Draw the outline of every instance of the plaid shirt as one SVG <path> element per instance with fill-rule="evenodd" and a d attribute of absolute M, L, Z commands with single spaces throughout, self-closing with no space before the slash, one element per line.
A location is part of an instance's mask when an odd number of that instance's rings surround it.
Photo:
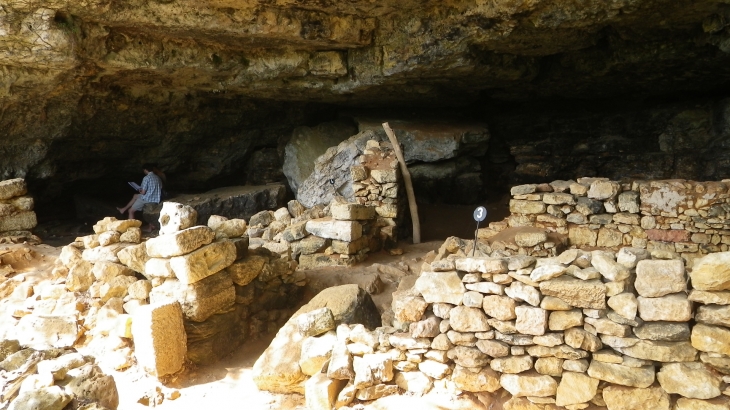
<path fill-rule="evenodd" d="M 157 203 L 161 202 L 162 198 L 162 191 L 163 191 L 161 179 L 157 175 L 152 172 L 150 172 L 143 178 L 142 182 L 141 187 L 145 192 L 141 197 L 144 202 L 149 203 Z"/>

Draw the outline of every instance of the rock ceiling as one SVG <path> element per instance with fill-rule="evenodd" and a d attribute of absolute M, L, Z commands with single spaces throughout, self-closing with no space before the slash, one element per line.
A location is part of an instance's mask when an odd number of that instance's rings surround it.
<path fill-rule="evenodd" d="M 0 6 L 0 140 L 0 177 L 27 175 L 38 180 L 60 174 L 73 181 L 107 173 L 111 162 L 131 173 L 142 157 L 155 159 L 194 151 L 196 157 L 164 164 L 201 181 L 228 172 L 238 153 L 258 144 L 275 143 L 285 125 L 312 122 L 321 104 L 356 107 L 377 106 L 457 106 L 478 102 L 568 98 L 591 99 L 618 96 L 663 96 L 686 92 L 711 93 L 727 91 L 730 70 L 730 1 L 705 0 L 486 0 L 466 1 L 280 0 L 248 1 L 214 0 L 4 0 Z"/>

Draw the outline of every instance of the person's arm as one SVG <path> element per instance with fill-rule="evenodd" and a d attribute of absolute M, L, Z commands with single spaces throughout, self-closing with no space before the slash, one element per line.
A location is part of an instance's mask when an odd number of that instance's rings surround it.
<path fill-rule="evenodd" d="M 141 193 L 139 194 L 145 195 L 149 187 L 149 179 L 146 175 L 143 179 L 141 188 L 139 192 Z"/>

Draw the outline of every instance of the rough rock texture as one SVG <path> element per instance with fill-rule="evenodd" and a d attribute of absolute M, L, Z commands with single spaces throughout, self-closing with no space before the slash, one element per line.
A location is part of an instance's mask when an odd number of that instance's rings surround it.
<path fill-rule="evenodd" d="M 612 174 L 723 175 L 726 165 L 705 160 L 723 157 L 725 148 L 715 137 L 727 138 L 727 130 L 715 123 L 712 111 L 722 112 L 721 103 L 667 103 L 650 109 L 630 98 L 619 104 L 585 104 L 585 98 L 603 98 L 626 94 L 655 95 L 686 91 L 717 91 L 727 84 L 728 46 L 724 3 L 709 0 L 589 2 L 580 3 L 543 0 L 516 2 L 456 2 L 444 8 L 440 2 L 391 1 L 375 4 L 362 0 L 344 3 L 304 1 L 293 7 L 286 1 L 205 3 L 193 10 L 174 2 L 113 3 L 95 0 L 81 3 L 10 0 L 4 4 L 2 23 L 2 115 L 0 126 L 7 131 L 0 158 L 0 178 L 25 175 L 48 196 L 87 178 L 98 178 L 97 185 L 138 172 L 140 151 L 176 175 L 177 183 L 204 186 L 218 177 L 256 181 L 282 179 L 278 140 L 297 126 L 335 117 L 326 103 L 358 107 L 378 105 L 460 106 L 479 102 L 508 111 L 493 128 L 492 141 L 500 133 L 498 148 L 487 154 L 501 165 L 513 154 L 519 167 L 514 174 L 525 179 L 600 167 Z M 530 113 L 534 107 L 510 107 L 505 101 L 577 97 L 581 114 L 571 113 L 563 122 L 547 119 L 558 109 L 552 100 Z M 577 154 L 568 164 L 555 157 L 564 151 Z M 634 149 L 640 151 L 632 157 L 614 152 Z M 646 125 L 634 126 L 636 118 L 651 118 Z M 600 127 L 586 126 L 585 117 Z"/>

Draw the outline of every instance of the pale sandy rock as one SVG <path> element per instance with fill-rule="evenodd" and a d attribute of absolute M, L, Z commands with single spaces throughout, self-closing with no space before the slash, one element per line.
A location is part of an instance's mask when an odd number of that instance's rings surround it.
<path fill-rule="evenodd" d="M 138 280 L 131 276 L 118 276 L 113 278 L 109 281 L 100 285 L 99 290 L 99 297 L 102 302 L 106 302 L 113 298 L 124 298 L 128 293 L 129 286 Z"/>
<path fill-rule="evenodd" d="M 142 230 L 138 227 L 129 227 L 125 232 L 120 235 L 119 240 L 120 242 L 137 244 L 141 242 L 142 236 Z"/>
<path fill-rule="evenodd" d="M 436 337 L 440 332 L 440 327 L 441 319 L 435 316 L 430 316 L 425 319 L 417 322 L 414 322 L 409 325 L 409 330 L 411 337 L 415 338 L 432 337 Z"/>
<path fill-rule="evenodd" d="M 601 279 L 602 277 L 600 273 L 595 268 L 591 267 L 586 268 L 582 269 L 574 265 L 572 265 L 566 269 L 566 273 L 574 277 L 582 280 Z"/>
<path fill-rule="evenodd" d="M 547 233 L 543 231 L 536 231 L 534 232 L 520 232 L 516 233 L 514 239 L 517 246 L 524 247 L 533 247 L 539 244 L 543 243 L 547 241 L 548 237 Z"/>
<path fill-rule="evenodd" d="M 544 397 L 555 396 L 557 389 L 557 383 L 553 377 L 545 375 L 541 375 L 533 371 L 520 374 L 501 374 L 500 381 L 501 386 L 511 394 L 516 397 L 532 396 L 537 397 Z"/>
<path fill-rule="evenodd" d="M 108 281 L 117 276 L 134 276 L 134 271 L 122 264 L 105 261 L 101 261 L 94 264 L 91 271 L 97 281 Z"/>
<path fill-rule="evenodd" d="M 18 212 L 12 215 L 0 217 L 0 232 L 11 231 L 24 231 L 31 230 L 37 226 L 37 217 L 35 211 L 26 211 L 24 212 Z"/>
<path fill-rule="evenodd" d="M 688 362 L 697 360 L 697 350 L 688 342 L 672 342 L 643 340 L 639 340 L 635 345 L 624 347 L 614 347 L 614 349 L 624 354 L 638 359 L 665 362 Z M 606 343 L 604 339 L 601 340 Z"/>
<path fill-rule="evenodd" d="M 690 291 L 688 298 L 690 301 L 697 302 L 704 304 L 730 305 L 730 291 L 710 291 L 694 290 L 694 289 Z"/>
<path fill-rule="evenodd" d="M 144 275 L 149 278 L 176 278 L 175 274 L 170 264 L 170 258 L 149 258 L 144 265 Z"/>
<path fill-rule="evenodd" d="M 564 360 L 562 365 L 564 370 L 567 371 L 581 373 L 585 373 L 589 366 L 588 360 L 584 359 L 572 360 Z"/>
<path fill-rule="evenodd" d="M 550 296 L 544 296 L 540 303 L 540 307 L 546 310 L 553 311 L 565 311 L 572 310 L 573 306 L 570 305 L 564 301 L 556 297 Z"/>
<path fill-rule="evenodd" d="M 597 333 L 602 334 L 615 336 L 622 337 L 628 337 L 631 333 L 631 328 L 626 325 L 622 325 L 611 320 L 606 318 L 594 319 L 596 318 L 586 317 L 584 320 L 585 322 L 593 327 Z"/>
<path fill-rule="evenodd" d="M 144 273 L 145 265 L 149 258 L 146 251 L 146 244 L 144 243 L 139 244 L 126 247 L 118 252 L 117 256 L 120 263 L 139 273 Z"/>
<path fill-rule="evenodd" d="M 304 383 L 305 402 L 308 410 L 331 410 L 336 403 L 338 395 L 345 385 L 347 381 L 328 378 L 326 374 L 320 373 L 314 375 Z"/>
<path fill-rule="evenodd" d="M 228 238 L 236 238 L 244 236 L 247 230 L 247 224 L 245 220 L 241 219 L 235 218 L 224 221 L 217 226 L 214 230 L 217 239 Z"/>
<path fill-rule="evenodd" d="M 563 374 L 563 370 L 562 366 L 564 359 L 553 357 L 542 357 L 544 358 L 539 358 L 535 361 L 534 366 L 535 370 L 540 374 L 553 376 L 558 377 Z"/>
<path fill-rule="evenodd" d="M 393 368 L 393 361 L 390 355 L 386 353 L 375 353 L 364 355 L 360 357 L 355 356 L 353 361 L 355 376 L 353 383 L 356 388 L 360 389 L 391 381 L 394 377 Z"/>
<path fill-rule="evenodd" d="M 677 401 L 674 410 L 727 410 L 730 406 L 730 399 L 726 397 L 719 397 L 715 399 L 707 400 L 691 399 L 680 397 Z"/>
<path fill-rule="evenodd" d="M 540 336 L 536 336 L 533 338 L 533 342 L 538 345 L 542 346 L 551 347 L 559 345 L 564 343 L 564 338 L 562 333 L 547 333 Z"/>
<path fill-rule="evenodd" d="M 551 280 L 545 281 L 540 283 L 540 290 L 543 295 L 556 297 L 560 299 L 574 307 L 596 309 L 606 309 L 606 287 L 600 280 L 593 280 L 585 281 L 567 276 L 563 276 Z"/>
<path fill-rule="evenodd" d="M 416 339 L 411 337 L 408 333 L 395 333 L 388 336 L 389 343 L 395 348 L 401 350 L 424 349 L 428 349 L 431 345 L 431 340 L 428 338 L 420 338 Z"/>
<path fill-rule="evenodd" d="M 511 196 L 530 194 L 535 192 L 537 185 L 535 184 L 522 184 L 524 185 L 519 185 L 511 187 L 510 192 Z"/>
<path fill-rule="evenodd" d="M 646 321 L 660 321 L 683 322 L 689 321 L 692 317 L 692 302 L 687 299 L 687 295 L 683 293 L 678 293 L 661 297 L 653 298 L 648 298 L 639 296 L 637 299 L 638 304 L 639 316 Z"/>
<path fill-rule="evenodd" d="M 58 259 L 65 266 L 69 267 L 80 260 L 82 260 L 82 253 L 79 249 L 74 246 L 68 245 L 62 247 Z"/>
<path fill-rule="evenodd" d="M 483 301 L 483 294 L 475 291 L 469 291 L 464 294 L 462 302 L 464 306 L 473 308 L 476 307 L 481 308 Z M 471 284 L 467 284 L 468 287 Z"/>
<path fill-rule="evenodd" d="M 396 385 L 382 384 L 377 385 L 368 387 L 358 390 L 355 396 L 358 400 L 367 401 L 375 400 L 384 397 L 392 395 L 397 394 L 399 387 Z"/>
<path fill-rule="evenodd" d="M 581 309 L 575 309 L 568 311 L 552 311 L 549 315 L 548 327 L 550 331 L 564 330 L 569 328 L 583 325 L 583 315 Z"/>
<path fill-rule="evenodd" d="M 2 181 L 0 181 L 0 200 L 4 200 L 25 195 L 27 192 L 27 186 L 25 180 L 22 178 L 15 178 Z"/>
<path fill-rule="evenodd" d="M 547 205 L 541 201 L 521 200 L 511 199 L 509 202 L 509 207 L 510 213 L 515 214 L 541 214 L 546 213 Z"/>
<path fill-rule="evenodd" d="M 525 306 L 518 306 L 515 308 L 516 318 L 515 326 L 518 332 L 529 335 L 541 335 L 545 333 L 548 323 L 548 312 L 540 308 Z"/>
<path fill-rule="evenodd" d="M 406 293 L 396 292 L 393 295 L 391 306 L 396 319 L 404 323 L 418 321 L 422 318 L 424 313 L 429 305 L 422 297 L 410 295 Z"/>
<path fill-rule="evenodd" d="M 505 259 L 497 258 L 490 258 L 469 257 L 465 258 L 459 258 L 455 259 L 455 266 L 457 270 L 467 272 L 489 274 L 497 274 L 506 273 L 508 270 L 508 265 Z"/>
<path fill-rule="evenodd" d="M 611 281 L 617 281 L 627 279 L 630 274 L 629 269 L 623 265 L 616 262 L 613 254 L 602 251 L 594 251 L 592 254 L 591 265 L 597 269 L 606 280 Z"/>
<path fill-rule="evenodd" d="M 184 329 L 182 311 L 178 303 L 165 303 L 161 304 L 154 304 L 140 307 L 135 313 L 132 328 L 135 344 L 135 356 L 141 367 L 151 374 L 159 377 L 176 372 L 182 368 L 187 348 L 186 343 L 186 334 Z"/>
<path fill-rule="evenodd" d="M 657 379 L 662 388 L 668 393 L 673 394 L 678 394 L 684 397 L 698 399 L 710 399 L 721 395 L 721 382 L 720 378 L 716 376 L 702 363 L 665 363 L 657 374 Z"/>
<path fill-rule="evenodd" d="M 690 275 L 692 286 L 695 290 L 714 291 L 730 290 L 730 252 L 719 252 L 717 253 L 711 253 L 695 260 Z"/>
<path fill-rule="evenodd" d="M 510 346 L 506 343 L 494 340 L 478 340 L 475 344 L 478 349 L 485 354 L 491 357 L 496 358 L 504 357 L 510 355 Z"/>
<path fill-rule="evenodd" d="M 343 342 L 338 342 L 334 344 L 326 374 L 328 378 L 344 380 L 350 380 L 354 379 L 355 375 L 353 367 L 353 359 L 347 348 L 346 344 Z"/>
<path fill-rule="evenodd" d="M 433 386 L 433 382 L 427 375 L 420 371 L 408 371 L 404 372 L 398 372 L 395 377 L 395 384 L 404 391 L 419 395 L 425 394 L 431 390 Z"/>
<path fill-rule="evenodd" d="M 576 360 L 585 358 L 589 355 L 585 350 L 575 349 L 566 345 L 559 345 L 554 347 L 550 347 L 535 345 L 537 346 L 530 346 L 526 348 L 526 352 L 531 356 L 536 357 L 555 357 L 563 359 Z"/>
<path fill-rule="evenodd" d="M 568 372 L 564 372 L 556 392 L 556 400 L 555 404 L 558 406 L 564 406 L 589 402 L 596 394 L 599 380 L 580 373 Z"/>
<path fill-rule="evenodd" d="M 591 183 L 590 187 L 587 192 L 587 197 L 593 199 L 600 200 L 604 200 L 612 198 L 618 195 L 621 191 L 621 187 L 619 183 L 612 181 L 596 181 Z"/>
<path fill-rule="evenodd" d="M 66 405 L 72 401 L 73 395 L 69 394 L 62 388 L 58 386 L 51 386 L 47 387 L 42 387 L 38 389 L 20 392 L 9 405 L 7 410 L 30 410 L 34 409 L 53 410 L 62 410 Z"/>
<path fill-rule="evenodd" d="M 486 366 L 489 362 L 489 357 L 475 347 L 459 346 L 455 346 L 447 352 L 448 357 L 458 365 L 465 367 L 473 368 Z"/>
<path fill-rule="evenodd" d="M 566 330 L 564 336 L 565 344 L 576 349 L 580 349 L 592 352 L 595 352 L 599 350 L 603 347 L 602 343 L 598 337 L 580 328 L 571 328 Z"/>
<path fill-rule="evenodd" d="M 607 386 L 603 391 L 602 396 L 609 410 L 636 410 L 641 409 L 666 410 L 670 410 L 670 396 L 659 386 L 647 388 L 636 388 L 621 386 Z"/>
<path fill-rule="evenodd" d="M 447 335 L 442 333 L 434 338 L 430 346 L 433 349 L 437 350 L 446 351 L 450 349 L 454 346 L 452 342 L 449 339 Z"/>
<path fill-rule="evenodd" d="M 233 263 L 236 257 L 236 249 L 234 244 L 229 241 L 225 240 L 220 242 L 216 242 L 203 246 L 196 250 L 181 256 L 175 256 L 170 259 L 170 266 L 178 279 L 185 284 L 190 284 L 201 280 L 217 273 L 229 266 Z"/>
<path fill-rule="evenodd" d="M 301 349 L 301 355 L 299 361 L 300 368 L 305 375 L 313 376 L 322 372 L 323 368 L 330 359 L 332 352 L 337 341 L 337 337 L 335 331 L 330 331 L 319 336 L 311 336 L 304 339 Z"/>
<path fill-rule="evenodd" d="M 526 285 L 520 282 L 513 282 L 510 286 L 505 288 L 504 291 L 507 296 L 518 301 L 523 301 L 533 306 L 537 306 L 540 304 L 541 296 L 540 292 L 536 288 L 532 286 Z"/>
<path fill-rule="evenodd" d="M 69 291 L 76 292 L 83 292 L 89 289 L 94 280 L 94 276 L 92 273 L 93 266 L 91 263 L 84 260 L 80 260 L 70 267 L 69 272 L 66 278 L 66 287 Z"/>
<path fill-rule="evenodd" d="M 418 370 L 427 376 L 433 379 L 443 379 L 449 373 L 450 369 L 447 364 L 432 360 L 428 359 L 430 360 L 425 360 L 418 364 Z"/>
<path fill-rule="evenodd" d="M 306 230 L 312 234 L 323 238 L 340 240 L 341 241 L 351 242 L 361 237 L 362 235 L 362 225 L 356 221 L 339 221 L 325 218 L 307 221 L 306 226 Z"/>
<path fill-rule="evenodd" d="M 562 275 L 566 272 L 566 266 L 559 264 L 552 265 L 547 265 L 536 267 L 530 274 L 530 279 L 536 282 L 540 282 L 558 277 Z"/>
<path fill-rule="evenodd" d="M 513 356 L 497 358 L 493 359 L 489 364 L 492 370 L 505 374 L 517 374 L 532 369 L 533 365 L 533 360 L 531 356 L 527 355 L 522 355 L 520 356 Z"/>
<path fill-rule="evenodd" d="M 120 242 L 120 233 L 113 231 L 107 231 L 109 232 L 104 232 L 98 235 L 98 242 L 100 246 L 107 246 L 116 243 Z"/>
<path fill-rule="evenodd" d="M 646 249 L 633 247 L 624 247 L 619 250 L 616 256 L 616 262 L 630 269 L 635 268 L 640 261 L 650 258 L 650 254 Z"/>
<path fill-rule="evenodd" d="M 332 312 L 329 308 L 325 307 L 324 308 L 316 309 L 300 315 L 295 319 L 299 331 L 302 336 L 316 336 L 334 329 L 335 327 L 335 322 Z"/>
<path fill-rule="evenodd" d="M 165 258 L 187 254 L 211 243 L 215 236 L 213 230 L 206 226 L 197 226 L 183 230 L 149 239 L 145 243 L 147 254 L 151 257 Z"/>
<path fill-rule="evenodd" d="M 330 206 L 330 212 L 334 220 L 352 221 L 350 220 L 366 220 L 375 218 L 375 208 L 370 206 L 363 205 L 355 203 L 337 203 L 333 202 Z"/>
<path fill-rule="evenodd" d="M 466 290 L 457 272 L 456 271 L 444 272 L 432 272 L 426 271 L 421 273 L 415 284 L 415 288 L 423 297 L 426 302 L 431 303 L 449 303 L 454 305 L 458 305 L 462 303 L 463 294 Z"/>
<path fill-rule="evenodd" d="M 592 360 L 586 374 L 592 378 L 606 381 L 610 383 L 626 386 L 645 388 L 649 387 L 654 383 L 655 373 L 653 366 L 646 366 L 639 368 L 635 368 L 612 363 L 608 363 Z"/>
<path fill-rule="evenodd" d="M 532 256 L 524 255 L 515 255 L 511 256 L 507 259 L 508 269 L 512 271 L 518 271 L 516 270 L 527 268 L 535 264 L 536 258 Z"/>
<path fill-rule="evenodd" d="M 504 293 L 504 286 L 493 282 L 481 282 L 477 283 L 466 283 L 465 285 L 466 289 L 473 291 L 479 292 L 483 294 L 493 294 L 500 295 Z"/>
<path fill-rule="evenodd" d="M 53 359 L 43 360 L 37 363 L 37 371 L 39 374 L 48 373 L 52 374 L 54 380 L 63 380 L 66 376 L 69 370 L 77 368 L 85 364 L 86 361 L 81 353 L 74 352 L 72 353 L 68 353 Z"/>
<path fill-rule="evenodd" d="M 79 335 L 79 328 L 76 314 L 68 315 L 50 315 L 30 314 L 20 318 L 14 330 L 13 338 L 18 340 L 21 345 L 40 350 L 52 348 L 62 348 L 71 347 L 76 341 Z"/>
<path fill-rule="evenodd" d="M 459 332 L 484 332 L 491 329 L 487 321 L 487 317 L 481 309 L 473 308 L 462 306 L 457 306 L 450 311 L 450 326 L 455 330 Z"/>
<path fill-rule="evenodd" d="M 607 302 L 608 306 L 612 308 L 616 313 L 629 320 L 635 320 L 638 309 L 638 301 L 633 293 L 625 292 L 627 293 L 621 293 L 610 297 Z"/>
<path fill-rule="evenodd" d="M 633 332 L 638 338 L 643 339 L 659 341 L 685 341 L 690 339 L 690 331 L 688 323 L 666 322 L 649 322 L 633 328 Z"/>
<path fill-rule="evenodd" d="M 496 319 L 503 321 L 511 320 L 516 318 L 515 310 L 516 302 L 511 298 L 506 296 L 488 295 L 483 297 L 482 307 L 486 314 Z"/>
<path fill-rule="evenodd" d="M 202 322 L 214 314 L 231 307 L 235 302 L 235 289 L 229 275 L 223 271 L 192 284 L 186 285 L 175 279 L 168 279 L 159 286 L 154 287 L 150 293 L 150 303 L 157 303 L 177 301 L 181 304 L 185 318 L 195 321 Z"/>
<path fill-rule="evenodd" d="M 634 285 L 638 294 L 644 297 L 659 297 L 674 293 L 681 292 L 686 290 L 686 282 L 684 262 L 680 259 L 674 260 L 643 260 L 638 263 L 636 267 L 636 279 Z"/>
<path fill-rule="evenodd" d="M 120 262 L 117 255 L 122 250 L 127 246 L 119 243 L 116 243 L 111 245 L 105 246 L 101 246 L 91 249 L 85 249 L 82 253 L 82 258 L 87 261 L 92 263 L 96 263 L 104 261 L 115 262 L 115 263 Z"/>
<path fill-rule="evenodd" d="M 98 234 L 105 232 L 111 231 L 115 231 L 120 233 L 124 233 L 132 228 L 137 228 L 141 227 L 142 223 L 141 221 L 133 219 L 119 220 L 113 217 L 106 217 L 96 223 L 93 227 L 94 232 Z"/>
<path fill-rule="evenodd" d="M 695 315 L 695 320 L 706 324 L 717 325 L 728 327 L 730 327 L 730 306 L 716 305 L 711 305 L 707 306 L 699 306 Z"/>
<path fill-rule="evenodd" d="M 130 298 L 135 299 L 142 300 L 146 300 L 149 296 L 152 286 L 151 282 L 147 280 L 137 280 L 129 285 L 127 292 Z"/>
<path fill-rule="evenodd" d="M 593 353 L 592 356 L 593 360 L 605 363 L 619 364 L 623 364 L 624 360 L 622 355 L 615 351 L 611 349 L 605 349 Z M 632 365 L 628 367 L 633 367 Z"/>
<path fill-rule="evenodd" d="M 454 369 L 451 378 L 456 387 L 464 391 L 475 392 L 488 392 L 492 393 L 500 389 L 499 374 L 490 368 L 486 367 L 476 371 L 472 369 L 462 367 L 457 365 Z"/>
<path fill-rule="evenodd" d="M 632 292 L 632 284 L 630 284 L 628 279 L 621 281 L 611 281 L 605 283 L 606 289 L 606 296 L 611 297 L 617 295 L 621 293 L 627 293 Z"/>
<path fill-rule="evenodd" d="M 730 329 L 724 328 L 725 327 L 714 326 L 698 323 L 692 328 L 691 337 L 691 343 L 693 347 L 700 351 L 712 353 L 718 353 L 730 356 Z"/>
<path fill-rule="evenodd" d="M 494 319 L 488 319 L 488 323 L 493 327 L 495 331 L 500 332 L 506 334 L 513 334 L 518 332 L 515 326 L 515 321 L 501 321 Z"/>

